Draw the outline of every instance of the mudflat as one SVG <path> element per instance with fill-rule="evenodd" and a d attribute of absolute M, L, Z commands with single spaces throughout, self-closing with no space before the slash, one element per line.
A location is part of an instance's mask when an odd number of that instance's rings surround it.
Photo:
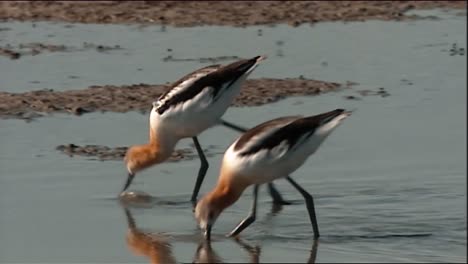
<path fill-rule="evenodd" d="M 0 92 L 0 118 L 11 118 L 30 119 L 42 116 L 46 113 L 70 113 L 78 115 L 89 112 L 102 111 L 120 112 L 137 111 L 145 113 L 151 110 L 152 104 L 163 92 L 170 88 L 170 85 L 146 84 L 116 86 L 112 85 L 94 86 L 80 90 L 59 91 L 47 90 L 39 90 L 21 93 Z M 352 83 L 343 84 L 298 78 L 276 79 L 264 78 L 260 79 L 247 79 L 240 94 L 233 102 L 233 106 L 257 106 L 268 103 L 272 103 L 288 96 L 311 95 L 316 95 L 324 92 L 335 91 L 341 88 L 349 87 Z"/>
<path fill-rule="evenodd" d="M 362 21 L 371 19 L 384 20 L 402 20 L 419 18 L 418 16 L 405 14 L 406 11 L 414 9 L 449 8 L 466 9 L 466 1 L 76 1 L 1 1 L 0 6 L 0 19 L 6 20 L 10 19 L 24 21 L 58 21 L 88 23 L 113 23 L 161 24 L 185 27 L 206 25 L 239 26 L 244 26 L 287 23 L 293 26 L 298 26 L 304 23 L 314 23 L 326 21 Z"/>

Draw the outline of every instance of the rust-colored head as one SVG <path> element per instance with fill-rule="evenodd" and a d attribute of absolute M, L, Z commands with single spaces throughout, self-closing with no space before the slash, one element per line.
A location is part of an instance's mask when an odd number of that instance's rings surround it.
<path fill-rule="evenodd" d="M 202 198 L 197 204 L 195 210 L 195 217 L 201 230 L 204 232 L 204 235 L 207 240 L 210 240 L 211 233 L 211 229 L 220 214 L 224 209 L 217 204 L 214 194 L 210 193 Z"/>
<path fill-rule="evenodd" d="M 161 163 L 168 159 L 171 155 L 178 140 L 178 138 L 173 136 L 171 133 L 164 133 L 157 136 L 155 129 L 150 126 L 149 133 L 149 143 L 141 145 L 136 145 L 129 147 L 124 158 L 124 160 L 128 173 L 128 177 L 124 187 L 122 193 L 129 187 L 136 173 L 156 164 Z"/>
<path fill-rule="evenodd" d="M 199 226 L 204 233 L 205 238 L 210 241 L 211 231 L 212 227 L 223 210 L 230 206 L 237 201 L 242 193 L 248 185 L 240 182 L 230 181 L 226 178 L 221 177 L 220 180 L 214 190 L 204 196 L 197 204 L 195 210 L 195 217 L 197 221 Z"/>
<path fill-rule="evenodd" d="M 126 190 L 130 185 L 136 173 L 147 168 L 151 166 L 162 162 L 170 156 L 160 151 L 157 144 L 147 144 L 145 145 L 136 145 L 132 146 L 128 149 L 124 159 L 128 172 L 128 177 L 122 192 Z"/>

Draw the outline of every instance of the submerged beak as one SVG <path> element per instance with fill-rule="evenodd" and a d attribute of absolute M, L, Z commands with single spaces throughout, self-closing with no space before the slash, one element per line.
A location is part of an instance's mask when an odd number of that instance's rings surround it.
<path fill-rule="evenodd" d="M 211 224 L 208 224 L 206 227 L 204 234 L 205 238 L 205 239 L 209 241 L 211 238 L 211 228 L 212 228 Z"/>
<path fill-rule="evenodd" d="M 128 175 L 128 177 L 124 187 L 122 191 L 122 193 L 129 187 L 132 182 L 133 178 L 134 178 L 135 174 L 129 172 Z"/>

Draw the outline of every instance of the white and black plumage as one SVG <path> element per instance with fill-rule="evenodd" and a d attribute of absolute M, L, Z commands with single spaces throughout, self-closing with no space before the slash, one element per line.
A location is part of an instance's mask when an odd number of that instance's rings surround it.
<path fill-rule="evenodd" d="M 277 118 L 259 125 L 251 129 L 242 135 L 226 152 L 224 158 L 227 166 L 234 170 L 239 171 L 243 174 L 255 174 L 260 167 L 263 175 L 268 175 L 265 180 L 266 182 L 270 181 L 274 178 L 280 178 L 291 173 L 302 165 L 308 157 L 316 151 L 323 141 L 349 113 L 342 109 L 336 109 L 336 110 L 318 115 L 308 117 L 294 116 Z M 260 180 L 261 176 L 256 175 L 259 184 L 264 183 Z M 271 172 L 265 173 L 265 167 Z"/>
<path fill-rule="evenodd" d="M 170 131 L 178 138 L 193 137 L 210 127 L 221 123 L 220 119 L 240 91 L 242 84 L 249 75 L 265 57 L 258 56 L 251 59 L 238 61 L 223 67 L 220 65 L 213 65 L 202 68 L 185 76 L 172 85 L 172 86 L 166 93 L 162 94 L 158 100 L 154 102 L 150 120 L 151 127 L 158 132 L 159 130 Z"/>
<path fill-rule="evenodd" d="M 249 130 L 237 139 L 226 151 L 223 160 L 219 180 L 215 188 L 198 203 L 195 214 L 201 228 L 205 230 L 205 234 L 209 237 L 211 227 L 219 214 L 227 207 L 234 203 L 248 186 L 254 185 L 254 201 L 250 215 L 245 219 L 232 231 L 230 235 L 237 235 L 255 220 L 257 194 L 259 185 L 271 182 L 280 178 L 286 178 L 305 198 L 314 231 L 315 237 L 319 236 L 312 196 L 299 186 L 289 175 L 298 169 L 320 146 L 330 134 L 351 112 L 343 109 L 337 109 L 332 111 L 308 117 L 296 116 L 282 117 L 265 122 Z"/>
<path fill-rule="evenodd" d="M 163 94 L 153 104 L 150 116 L 150 141 L 147 145 L 132 146 L 127 152 L 125 159 L 128 172 L 128 178 L 123 190 L 124 191 L 128 188 L 137 172 L 168 159 L 172 153 L 178 141 L 184 138 L 192 138 L 201 160 L 201 165 L 191 200 L 195 202 L 201 184 L 208 168 L 208 164 L 197 138 L 200 133 L 213 126 L 221 124 L 244 133 L 245 129 L 221 119 L 224 114 L 239 93 L 243 83 L 266 56 L 257 56 L 253 58 L 241 60 L 224 66 L 218 65 L 211 65 L 197 70 L 183 77 L 177 81 Z M 277 201 L 281 198 L 272 185 L 272 191 L 277 194 Z"/>

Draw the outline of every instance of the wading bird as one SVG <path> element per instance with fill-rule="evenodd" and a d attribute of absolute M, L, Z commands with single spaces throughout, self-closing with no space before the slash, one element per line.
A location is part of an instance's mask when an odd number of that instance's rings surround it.
<path fill-rule="evenodd" d="M 249 130 L 238 138 L 226 151 L 223 158 L 219 179 L 214 189 L 203 197 L 197 204 L 195 210 L 195 217 L 207 240 L 210 239 L 211 229 L 221 212 L 238 200 L 243 192 L 248 186 L 253 185 L 253 202 L 250 214 L 235 227 L 228 236 L 236 236 L 255 221 L 256 215 L 258 187 L 262 184 L 268 183 L 280 178 L 285 178 L 304 197 L 314 233 L 315 240 L 320 236 L 314 206 L 313 197 L 288 175 L 297 170 L 319 147 L 329 134 L 352 112 L 338 109 L 332 111 L 309 117 L 295 116 L 281 117 L 263 123 Z"/>
<path fill-rule="evenodd" d="M 150 116 L 149 144 L 131 146 L 127 151 L 124 159 L 128 172 L 128 178 L 123 188 L 122 193 L 131 185 L 136 173 L 167 160 L 171 155 L 178 141 L 184 138 L 192 138 L 194 144 L 201 161 L 197 179 L 192 193 L 191 202 L 195 204 L 199 190 L 209 166 L 208 162 L 199 143 L 197 136 L 209 128 L 216 125 L 223 125 L 239 132 L 245 132 L 246 129 L 221 119 L 227 109 L 239 93 L 243 83 L 249 75 L 266 56 L 257 56 L 250 59 L 241 60 L 224 66 L 218 65 L 211 65 L 197 70 L 185 76 L 176 82 L 163 94 L 153 104 Z M 288 204 L 281 196 L 273 184 L 268 184 L 269 190 L 275 203 Z"/>

